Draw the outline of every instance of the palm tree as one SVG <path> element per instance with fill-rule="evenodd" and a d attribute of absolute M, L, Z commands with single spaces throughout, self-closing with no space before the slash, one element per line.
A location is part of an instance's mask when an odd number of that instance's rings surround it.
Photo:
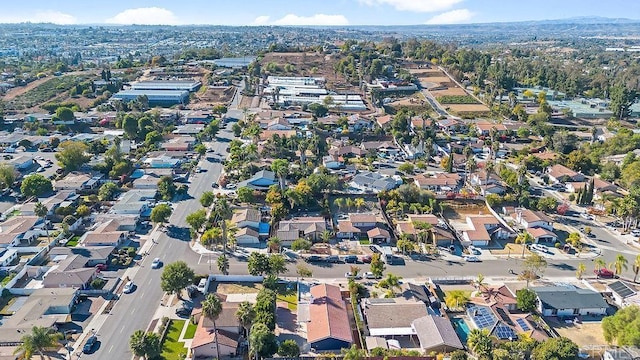
<path fill-rule="evenodd" d="M 211 216 L 214 220 L 214 224 L 219 224 L 222 230 L 222 236 L 224 252 L 226 255 L 227 247 L 227 224 L 226 220 L 230 219 L 232 215 L 232 211 L 226 199 L 224 198 L 220 198 L 216 202 L 212 211 Z"/>
<path fill-rule="evenodd" d="M 634 273 L 634 277 L 633 281 L 635 284 L 638 275 L 640 271 L 640 255 L 637 255 L 634 261 L 633 267 L 632 268 Z"/>
<path fill-rule="evenodd" d="M 598 258 L 594 260 L 595 271 L 598 273 L 602 268 L 606 268 L 606 263 L 602 258 Z"/>
<path fill-rule="evenodd" d="M 51 328 L 46 327 L 34 326 L 32 329 L 31 333 L 25 335 L 21 338 L 22 344 L 15 350 L 14 354 L 22 353 L 25 359 L 31 359 L 34 353 L 39 354 L 41 358 L 44 358 L 44 350 L 58 346 L 58 342 L 62 337 L 62 333 L 56 332 Z"/>
<path fill-rule="evenodd" d="M 223 254 L 218 257 L 217 262 L 217 266 L 219 271 L 224 275 L 228 275 L 229 273 L 229 266 L 230 268 L 229 260 L 226 255 L 227 254 Z"/>
<path fill-rule="evenodd" d="M 486 329 L 474 329 L 468 334 L 467 344 L 470 350 L 480 359 L 491 359 L 491 355 L 493 347 L 493 343 L 489 331 Z"/>
<path fill-rule="evenodd" d="M 525 251 L 526 247 L 526 244 L 529 243 L 533 242 L 534 239 L 533 239 L 532 235 L 525 231 L 521 233 L 516 237 L 515 242 L 522 245 L 522 258 L 524 258 Z"/>
<path fill-rule="evenodd" d="M 613 264 L 613 266 L 615 270 L 615 275 L 619 275 L 621 274 L 623 269 L 626 270 L 628 269 L 628 261 L 624 255 L 620 254 L 618 255 L 617 255 L 615 260 Z"/>
<path fill-rule="evenodd" d="M 584 263 L 583 264 L 582 262 L 578 264 L 578 267 L 576 272 L 576 276 L 578 279 L 582 279 L 582 277 L 586 271 L 586 267 Z"/>
<path fill-rule="evenodd" d="M 339 212 L 341 212 L 345 205 L 345 199 L 340 197 L 334 200 L 334 205 L 338 207 Z"/>
<path fill-rule="evenodd" d="M 138 358 L 144 356 L 146 360 L 147 349 L 146 338 L 146 334 L 144 330 L 137 330 L 131 335 L 129 343 L 130 347 L 133 354 Z"/>
<path fill-rule="evenodd" d="M 485 277 L 483 274 L 479 273 L 477 276 L 477 278 L 473 280 L 473 286 L 479 291 L 484 291 L 481 289 L 486 288 L 487 284 L 485 281 Z"/>
<path fill-rule="evenodd" d="M 216 345 L 217 357 L 219 357 L 219 348 L 217 336 L 216 321 L 220 315 L 222 311 L 222 304 L 220 300 L 216 294 L 208 294 L 205 300 L 201 303 L 202 309 L 202 313 L 206 318 L 210 319 L 213 323 L 214 332 L 216 340 Z"/>
<path fill-rule="evenodd" d="M 447 293 L 444 300 L 446 305 L 449 309 L 457 309 L 464 308 L 468 301 L 469 301 L 469 297 L 465 291 L 461 290 L 452 290 Z"/>
<path fill-rule="evenodd" d="M 47 236 L 48 243 L 50 243 L 50 239 L 48 226 L 46 222 L 46 218 L 49 210 L 48 210 L 46 206 L 44 205 L 39 201 L 35 204 L 34 211 L 35 215 L 42 219 Z"/>
<path fill-rule="evenodd" d="M 352 345 L 349 349 L 345 348 L 344 347 L 341 351 L 343 355 L 343 359 L 346 360 L 361 360 L 365 358 L 366 354 L 364 350 L 363 349 L 359 349 L 356 345 Z"/>
<path fill-rule="evenodd" d="M 256 315 L 255 309 L 251 303 L 247 301 L 241 302 L 236 313 L 236 316 L 241 325 L 244 329 L 246 334 L 246 338 L 248 339 L 249 331 L 255 319 Z"/>
<path fill-rule="evenodd" d="M 212 244 L 217 243 L 221 240 L 222 240 L 222 230 L 218 227 L 214 227 L 204 232 L 201 237 L 201 241 L 203 245 L 207 246 Z"/>
<path fill-rule="evenodd" d="M 328 243 L 330 240 L 332 236 L 331 232 L 329 230 L 325 230 L 321 233 L 320 237 L 323 242 L 324 243 Z"/>
<path fill-rule="evenodd" d="M 345 202 L 345 207 L 346 205 L 347 210 L 351 210 L 353 208 L 354 204 L 354 203 L 353 199 L 349 198 L 347 198 Z"/>
<path fill-rule="evenodd" d="M 378 283 L 379 286 L 386 289 L 390 290 L 391 292 L 395 294 L 395 289 L 401 289 L 400 282 L 401 277 L 391 273 L 388 273 L 386 277 Z"/>
<path fill-rule="evenodd" d="M 366 204 L 365 200 L 362 198 L 356 198 L 354 202 L 354 204 L 356 208 L 358 211 L 359 212 Z"/>
<path fill-rule="evenodd" d="M 270 239 L 269 237 L 267 244 L 270 252 L 273 253 L 279 253 L 280 251 L 281 246 L 281 242 L 279 238 L 277 237 L 271 237 Z"/>
<path fill-rule="evenodd" d="M 289 172 L 289 162 L 285 159 L 275 159 L 271 165 L 271 169 L 279 179 L 279 185 L 281 190 L 284 190 L 285 184 L 285 179 Z"/>

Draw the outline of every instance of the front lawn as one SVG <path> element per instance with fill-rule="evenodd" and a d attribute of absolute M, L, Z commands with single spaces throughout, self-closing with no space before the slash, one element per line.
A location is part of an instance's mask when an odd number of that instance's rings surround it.
<path fill-rule="evenodd" d="M 64 244 L 66 245 L 64 246 L 69 247 L 73 247 L 77 246 L 77 245 L 79 241 L 80 237 L 76 235 L 77 236 L 74 236 Z"/>
<path fill-rule="evenodd" d="M 189 321 L 185 332 L 184 339 L 193 339 L 197 328 L 197 324 L 195 324 L 190 321 Z"/>
<path fill-rule="evenodd" d="M 184 342 L 179 342 L 178 340 L 185 323 L 185 320 L 170 320 L 170 327 L 163 341 L 162 348 L 162 352 L 161 357 L 165 360 L 177 360 L 181 359 L 181 354 L 187 354 L 187 350 L 184 346 Z"/>
<path fill-rule="evenodd" d="M 297 293 L 294 289 L 293 291 L 289 291 L 285 293 L 278 293 L 277 296 L 277 301 L 286 302 L 289 310 L 296 311 L 297 309 Z"/>

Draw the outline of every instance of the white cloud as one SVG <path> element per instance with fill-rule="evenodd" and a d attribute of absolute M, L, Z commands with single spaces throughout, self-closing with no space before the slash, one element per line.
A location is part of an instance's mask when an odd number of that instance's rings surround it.
<path fill-rule="evenodd" d="M 400 11 L 417 12 L 423 12 L 425 13 L 442 11 L 447 10 L 464 0 L 359 0 L 360 3 L 370 6 L 389 5 Z"/>
<path fill-rule="evenodd" d="M 180 22 L 173 12 L 164 8 L 156 7 L 149 7 L 145 8 L 137 8 L 127 9 L 110 18 L 105 20 L 106 23 L 128 25 L 132 24 L 145 25 L 178 25 Z"/>
<path fill-rule="evenodd" d="M 270 19 L 270 16 L 262 15 L 264 16 L 259 16 L 254 20 L 252 24 L 255 25 L 266 25 Z"/>
<path fill-rule="evenodd" d="M 62 25 L 68 25 L 77 23 L 77 19 L 72 15 L 52 10 L 44 10 L 40 11 L 37 11 L 31 14 L 26 15 L 22 15 L 6 16 L 0 15 L 0 23 L 22 23 L 26 22 L 37 23 L 50 23 Z"/>
<path fill-rule="evenodd" d="M 270 24 L 277 25 L 291 25 L 302 26 L 325 25 L 348 25 L 349 23 L 348 19 L 343 15 L 335 15 L 319 14 L 315 14 L 311 16 L 300 16 L 293 14 L 288 14 L 284 16 L 284 17 L 273 22 Z"/>
<path fill-rule="evenodd" d="M 428 20 L 425 24 L 454 24 L 465 23 L 472 19 L 475 14 L 467 9 L 457 9 L 437 15 Z"/>

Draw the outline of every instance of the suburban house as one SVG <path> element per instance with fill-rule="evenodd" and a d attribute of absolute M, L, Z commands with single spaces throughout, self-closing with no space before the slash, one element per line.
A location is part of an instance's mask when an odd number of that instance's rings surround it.
<path fill-rule="evenodd" d="M 41 326 L 47 328 L 54 328 L 59 325 L 62 325 L 71 321 L 71 313 L 77 299 L 78 294 L 76 288 L 41 288 L 34 290 L 31 294 L 12 316 L 8 316 L 3 319 L 3 323 L 0 329 L 0 346 L 14 346 L 21 343 L 24 334 L 30 332 L 34 326 Z"/>
<path fill-rule="evenodd" d="M 133 180 L 133 189 L 156 189 L 157 191 L 157 185 L 160 179 L 160 177 L 155 175 L 156 174 L 145 174 Z"/>
<path fill-rule="evenodd" d="M 83 266 L 94 267 L 99 264 L 106 264 L 111 254 L 115 248 L 110 246 L 68 247 L 58 246 L 52 248 L 49 252 L 49 258 L 53 261 L 60 261 L 74 255 L 80 255 L 86 258 L 86 262 Z"/>
<path fill-rule="evenodd" d="M 459 189 L 460 183 L 461 178 L 459 174 L 455 173 L 437 173 L 429 176 L 425 174 L 419 174 L 414 177 L 414 182 L 419 189 L 428 190 L 438 193 L 452 191 L 456 191 Z"/>
<path fill-rule="evenodd" d="M 372 151 L 384 157 L 396 156 L 402 151 L 391 141 L 365 141 L 361 143 L 361 149 L 367 152 Z"/>
<path fill-rule="evenodd" d="M 151 168 L 174 168 L 179 166 L 182 162 L 182 160 L 166 155 L 161 155 L 157 156 L 151 156 L 144 159 L 143 163 Z"/>
<path fill-rule="evenodd" d="M 585 179 L 584 175 L 580 173 L 574 171 L 561 164 L 555 164 L 547 169 L 547 173 L 549 177 L 554 183 L 577 182 L 583 182 Z"/>
<path fill-rule="evenodd" d="M 98 271 L 96 267 L 86 267 L 89 260 L 84 254 L 73 254 L 69 255 L 59 255 L 51 259 L 57 264 L 51 267 L 43 276 L 42 285 L 46 288 L 71 288 L 84 289 L 88 288 L 91 281 L 95 279 Z"/>
<path fill-rule="evenodd" d="M 398 186 L 398 182 L 394 179 L 380 174 L 376 172 L 370 172 L 367 171 L 358 173 L 354 176 L 349 184 L 353 188 L 367 192 L 379 193 L 379 192 L 393 189 Z"/>
<path fill-rule="evenodd" d="M 48 209 L 47 216 L 52 216 L 58 208 L 63 208 L 77 205 L 77 202 L 80 197 L 74 190 L 61 190 L 46 198 L 38 198 L 37 201 L 31 201 L 24 204 L 20 207 L 20 212 L 22 215 L 35 216 L 35 208 L 38 201 Z"/>
<path fill-rule="evenodd" d="M 553 231 L 553 220 L 547 215 L 540 211 L 534 211 L 524 208 L 516 208 L 515 212 L 512 216 L 516 222 L 525 228 L 543 228 L 550 231 Z"/>
<path fill-rule="evenodd" d="M 275 185 L 279 183 L 274 172 L 267 170 L 260 170 L 249 179 L 238 183 L 237 186 L 239 188 L 243 187 L 247 187 L 253 190 L 258 190 L 267 191 L 271 185 Z"/>
<path fill-rule="evenodd" d="M 480 215 L 476 216 L 466 216 L 466 228 L 460 229 L 462 233 L 462 239 L 465 243 L 476 246 L 487 246 L 492 239 L 497 238 L 502 239 L 508 237 L 509 233 L 502 229 L 500 221 L 491 215 Z"/>
<path fill-rule="evenodd" d="M 507 127 L 503 124 L 499 123 L 494 123 L 487 121 L 479 121 L 474 124 L 477 130 L 478 136 L 489 136 L 493 128 L 500 135 L 504 135 L 508 131 Z"/>
<path fill-rule="evenodd" d="M 605 350 L 602 356 L 602 360 L 634 360 L 640 358 L 640 348 L 631 346 L 624 346 L 622 347 L 617 347 Z"/>
<path fill-rule="evenodd" d="M 77 192 L 96 189 L 100 186 L 103 175 L 101 174 L 92 174 L 76 172 L 71 172 L 63 178 L 59 180 L 54 181 L 53 185 L 54 191 L 69 190 L 77 191 Z"/>
<path fill-rule="evenodd" d="M 0 248 L 0 268 L 3 267 L 9 267 L 14 261 L 18 259 L 18 252 L 16 248 Z"/>
<path fill-rule="evenodd" d="M 456 333 L 451 322 L 447 318 L 433 315 L 428 315 L 415 319 L 411 324 L 414 332 L 417 336 L 422 350 L 427 354 L 432 352 L 441 353 L 449 353 L 458 350 L 465 349 Z"/>
<path fill-rule="evenodd" d="M 361 307 L 365 318 L 365 322 L 371 336 L 377 336 L 385 338 L 411 338 L 416 335 L 412 324 L 414 320 L 428 315 L 427 305 L 424 302 L 413 299 L 407 299 L 401 297 L 389 299 L 366 298 L 361 301 Z"/>
<path fill-rule="evenodd" d="M 376 215 L 372 213 L 348 213 L 348 219 L 338 220 L 338 231 L 335 235 L 339 238 L 357 238 L 368 231 L 376 227 L 377 221 Z"/>
<path fill-rule="evenodd" d="M 219 316 L 215 322 L 215 329 L 213 322 L 207 317 L 202 315 L 201 309 L 196 309 L 192 314 L 198 323 L 195 334 L 190 347 L 193 359 L 202 358 L 216 358 L 227 357 L 236 355 L 240 337 L 242 332 L 242 328 L 235 314 L 239 307 L 239 303 L 233 303 L 222 300 L 222 310 Z M 219 347 L 220 354 L 216 353 Z"/>
<path fill-rule="evenodd" d="M 432 214 L 407 214 L 407 220 L 401 221 L 397 221 L 395 227 L 396 233 L 400 236 L 405 235 L 412 239 L 417 239 L 422 232 L 431 239 L 424 239 L 436 246 L 442 246 L 447 247 L 451 245 L 455 239 L 455 235 L 445 228 L 443 222 L 436 216 Z M 418 225 L 422 223 L 430 225 L 430 230 L 417 228 Z"/>
<path fill-rule="evenodd" d="M 157 192 L 157 189 L 135 189 L 127 192 L 120 196 L 116 203 L 111 207 L 110 213 L 121 215 L 135 215 L 139 217 L 148 217 L 151 211 L 150 202 L 154 200 Z"/>
<path fill-rule="evenodd" d="M 310 291 L 312 299 L 309 304 L 309 321 L 307 325 L 307 341 L 314 351 L 322 351 L 339 350 L 343 348 L 348 348 L 354 342 L 352 329 L 349 319 L 346 301 L 343 299 L 340 287 L 334 285 L 324 284 L 321 284 L 311 287 Z"/>
<path fill-rule="evenodd" d="M 381 128 L 385 129 L 389 126 L 393 119 L 394 118 L 390 115 L 382 115 L 384 116 L 380 116 L 376 117 L 376 122 Z"/>
<path fill-rule="evenodd" d="M 238 245 L 259 244 L 260 240 L 260 235 L 258 231 L 252 228 L 248 227 L 239 228 L 234 237 Z"/>
<path fill-rule="evenodd" d="M 168 151 L 187 151 L 191 150 L 196 142 L 195 138 L 191 136 L 177 136 L 168 139 L 161 144 L 161 148 Z"/>
<path fill-rule="evenodd" d="M 367 234 L 367 238 L 369 239 L 370 243 L 378 244 L 382 244 L 383 243 L 387 244 L 391 242 L 391 235 L 389 231 L 380 227 L 375 227 L 375 228 L 368 230 L 366 234 Z"/>
<path fill-rule="evenodd" d="M 496 174 L 491 171 L 488 175 L 485 169 L 480 169 L 470 175 L 469 179 L 469 183 L 473 186 L 482 186 L 492 184 L 502 184 L 502 179 Z"/>
<path fill-rule="evenodd" d="M 122 215 L 107 213 L 103 214 L 98 214 L 94 216 L 93 223 L 95 224 L 104 223 L 109 221 L 114 220 L 119 224 L 117 228 L 118 231 L 126 231 L 128 232 L 135 231 L 138 224 L 138 217 L 135 215 Z"/>
<path fill-rule="evenodd" d="M 260 211 L 252 208 L 246 208 L 234 212 L 231 221 L 233 223 L 239 228 L 249 227 L 254 229 L 258 229 L 260 224 L 261 216 Z"/>
<path fill-rule="evenodd" d="M 127 239 L 127 231 L 120 230 L 120 222 L 116 219 L 111 219 L 103 223 L 99 223 L 91 230 L 82 235 L 79 241 L 83 246 L 112 246 L 116 247 L 122 244 Z"/>
<path fill-rule="evenodd" d="M 610 293 L 616 305 L 621 308 L 633 305 L 640 305 L 640 295 L 636 287 L 632 284 L 621 280 L 618 280 L 614 282 L 606 285 L 606 289 L 608 293 Z"/>
<path fill-rule="evenodd" d="M 14 216 L 0 223 L 0 248 L 5 248 L 18 246 L 22 242 L 29 243 L 38 238 L 40 231 L 33 231 L 34 225 L 40 221 L 40 218 L 33 216 Z"/>
<path fill-rule="evenodd" d="M 300 238 L 310 239 L 310 240 L 315 241 L 319 239 L 321 234 L 328 228 L 324 217 L 295 217 L 289 220 L 284 220 L 280 221 L 276 236 L 280 239 L 283 246 L 290 246 L 292 242 Z"/>
<path fill-rule="evenodd" d="M 344 160 L 341 156 L 337 156 L 327 155 L 322 158 L 324 168 L 325 167 L 331 170 L 336 170 L 341 168 L 344 167 Z"/>
<path fill-rule="evenodd" d="M 542 287 L 532 288 L 537 297 L 537 304 L 538 312 L 545 316 L 555 316 L 562 317 L 579 316 L 602 316 L 607 314 L 608 305 L 605 301 L 601 294 L 591 290 L 572 287 L 558 286 L 552 286 L 548 287 Z"/>
<path fill-rule="evenodd" d="M 468 132 L 468 127 L 464 122 L 451 118 L 446 118 L 437 121 L 436 123 L 438 128 L 442 131 L 449 134 L 453 134 L 461 132 Z"/>
<path fill-rule="evenodd" d="M 541 227 L 537 227 L 533 228 L 527 228 L 526 230 L 532 237 L 534 243 L 554 243 L 558 241 L 558 236 L 553 232 Z"/>
<path fill-rule="evenodd" d="M 328 150 L 328 154 L 335 157 L 350 156 L 361 156 L 366 155 L 366 151 L 365 151 L 359 147 L 352 145 L 344 145 L 340 142 L 338 145 L 334 145 Z"/>

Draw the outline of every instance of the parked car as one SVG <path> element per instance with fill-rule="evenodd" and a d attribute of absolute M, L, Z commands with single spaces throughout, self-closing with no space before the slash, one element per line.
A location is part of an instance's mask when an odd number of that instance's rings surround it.
<path fill-rule="evenodd" d="M 635 229 L 631 231 L 631 235 L 635 237 L 640 237 L 640 229 Z"/>
<path fill-rule="evenodd" d="M 530 250 L 531 249 L 545 253 L 548 253 L 549 251 L 549 250 L 546 246 L 539 244 L 531 244 L 530 246 Z"/>
<path fill-rule="evenodd" d="M 371 263 L 372 259 L 372 256 L 370 255 L 366 255 L 362 257 L 361 260 L 364 263 Z"/>
<path fill-rule="evenodd" d="M 615 277 L 615 273 L 614 272 L 610 270 L 605 268 L 600 268 L 602 269 L 594 270 L 594 272 L 598 278 L 613 278 Z"/>
<path fill-rule="evenodd" d="M 316 255 L 312 255 L 305 258 L 305 261 L 310 263 L 315 262 L 320 262 L 325 260 L 321 257 Z"/>
<path fill-rule="evenodd" d="M 594 216 L 587 213 L 580 213 L 580 217 L 584 218 L 582 219 L 590 220 L 594 220 Z"/>
<path fill-rule="evenodd" d="M 92 352 L 92 351 L 94 347 L 97 342 L 97 336 L 95 335 L 93 335 L 89 337 L 83 347 L 83 353 L 87 354 Z"/>
<path fill-rule="evenodd" d="M 464 259 L 465 261 L 470 262 L 481 262 L 481 261 L 478 257 L 474 256 L 465 256 Z"/>
<path fill-rule="evenodd" d="M 192 311 L 192 307 L 188 304 L 183 302 L 175 311 L 175 314 L 182 317 L 188 317 L 190 316 Z"/>
<path fill-rule="evenodd" d="M 359 274 L 355 274 L 351 272 L 346 272 L 345 275 L 346 278 L 352 278 L 357 280 L 362 279 L 362 276 Z"/>
<path fill-rule="evenodd" d="M 225 185 L 225 188 L 229 190 L 233 190 L 237 188 L 237 185 L 232 183 Z"/>
<path fill-rule="evenodd" d="M 134 285 L 133 281 L 128 281 L 125 285 L 123 289 L 123 291 L 125 294 L 129 294 L 129 293 L 133 292 L 133 291 L 135 287 L 135 283 Z"/>
<path fill-rule="evenodd" d="M 481 253 L 479 249 L 472 245 L 471 244 L 468 248 L 470 254 L 477 255 L 479 255 Z"/>
<path fill-rule="evenodd" d="M 207 279 L 206 277 L 201 279 L 200 280 L 197 287 L 198 291 L 199 291 L 204 294 L 206 293 L 206 287 Z"/>
<path fill-rule="evenodd" d="M 198 296 L 200 293 L 198 289 L 195 285 L 191 285 L 186 288 L 186 290 L 188 295 L 190 299 L 192 299 Z"/>
<path fill-rule="evenodd" d="M 380 251 L 377 246 L 373 245 L 370 245 L 369 247 L 372 252 L 375 253 L 380 253 Z"/>
<path fill-rule="evenodd" d="M 336 255 L 332 255 L 327 257 L 326 261 L 330 263 L 340 263 L 340 257 Z"/>
<path fill-rule="evenodd" d="M 100 264 L 102 263 L 95 265 L 95 268 L 99 270 L 99 271 L 103 271 L 107 270 L 108 266 L 107 264 Z"/>
<path fill-rule="evenodd" d="M 160 258 L 155 258 L 150 266 L 154 269 L 160 268 L 162 265 L 162 260 L 161 262 Z"/>
<path fill-rule="evenodd" d="M 358 261 L 358 257 L 354 255 L 348 255 L 350 256 L 345 256 L 344 261 L 346 263 L 357 263 Z"/>
<path fill-rule="evenodd" d="M 368 279 L 376 279 L 379 277 L 377 277 L 371 272 L 366 272 L 364 275 L 365 278 Z"/>

